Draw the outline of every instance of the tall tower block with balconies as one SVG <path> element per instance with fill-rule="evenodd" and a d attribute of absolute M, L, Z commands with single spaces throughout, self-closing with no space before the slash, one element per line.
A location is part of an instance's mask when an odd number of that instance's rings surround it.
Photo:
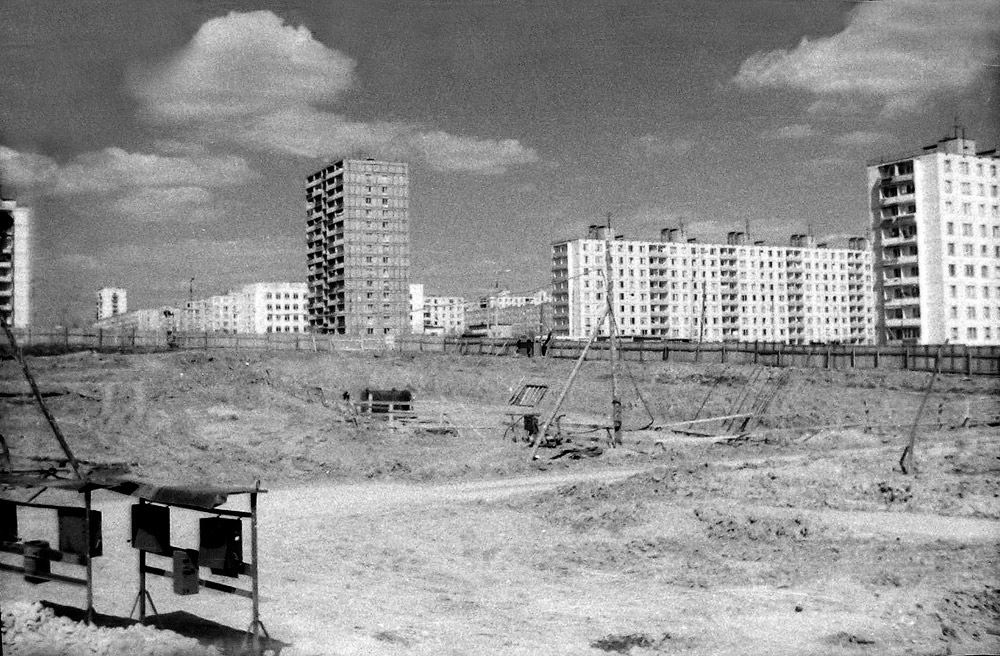
<path fill-rule="evenodd" d="M 873 237 L 877 331 L 880 343 L 940 344 L 945 342 L 975 345 L 1000 344 L 1000 199 L 998 169 L 999 160 L 995 150 L 976 152 L 975 141 L 960 136 L 956 134 L 909 156 L 868 163 L 868 183 Z"/>
<path fill-rule="evenodd" d="M 308 315 L 310 331 L 356 337 L 394 337 L 408 333 L 409 322 L 409 176 L 407 163 L 344 159 L 336 162 L 309 176 L 306 185 L 307 207 Z"/>

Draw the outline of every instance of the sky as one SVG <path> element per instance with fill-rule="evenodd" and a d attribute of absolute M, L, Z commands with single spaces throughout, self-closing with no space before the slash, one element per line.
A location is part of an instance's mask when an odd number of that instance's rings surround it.
<path fill-rule="evenodd" d="M 305 281 L 305 176 L 342 157 L 370 157 L 410 163 L 411 277 L 431 294 L 477 297 L 498 287 L 524 292 L 548 287 L 552 241 L 577 237 L 609 215 L 617 233 L 636 239 L 656 239 L 660 228 L 680 225 L 702 241 L 724 241 L 726 232 L 750 226 L 751 238 L 786 244 L 789 234 L 809 232 L 834 243 L 867 230 L 865 165 L 869 160 L 912 152 L 949 135 L 958 121 L 981 150 L 1000 146 L 1000 0 L 351 0 L 264 2 L 188 0 L 0 0 L 0 180 L 6 193 L 33 210 L 33 324 L 86 323 L 93 317 L 96 291 L 105 286 L 126 287 L 130 309 L 184 303 L 192 286 L 199 299 L 258 281 Z"/>

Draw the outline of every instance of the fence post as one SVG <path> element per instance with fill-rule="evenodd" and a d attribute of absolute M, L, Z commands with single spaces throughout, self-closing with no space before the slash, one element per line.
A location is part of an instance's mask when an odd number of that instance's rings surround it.
<path fill-rule="evenodd" d="M 856 366 L 856 347 L 852 347 L 850 355 L 850 366 L 852 369 L 857 367 Z"/>
<path fill-rule="evenodd" d="M 759 344 L 758 340 L 755 339 L 754 344 L 754 349 L 753 353 L 754 355 L 754 361 L 753 359 L 754 364 L 757 364 L 759 360 Z"/>
<path fill-rule="evenodd" d="M 965 348 L 965 372 L 967 376 L 971 376 L 972 372 L 972 358 L 971 347 L 967 346 Z"/>
<path fill-rule="evenodd" d="M 903 359 L 902 357 L 903 370 L 909 370 L 909 348 L 904 345 L 903 350 Z"/>
<path fill-rule="evenodd" d="M 100 328 L 98 334 L 98 350 L 101 350 L 103 346 L 103 328 Z"/>
<path fill-rule="evenodd" d="M 295 333 L 295 349 L 297 352 L 300 348 L 300 344 L 299 333 Z"/>
<path fill-rule="evenodd" d="M 204 348 L 206 351 L 209 347 L 209 334 L 207 330 L 204 333 Z"/>
<path fill-rule="evenodd" d="M 669 345 L 664 345 L 663 350 L 663 361 L 665 362 L 669 361 L 670 348 Z"/>
<path fill-rule="evenodd" d="M 64 345 L 67 350 L 68 350 L 69 344 L 69 329 L 68 325 L 64 327 Z"/>
<path fill-rule="evenodd" d="M 826 355 L 825 369 L 832 369 L 832 346 L 828 344 L 826 350 L 825 357 Z"/>
<path fill-rule="evenodd" d="M 874 353 L 874 368 L 879 370 L 880 366 L 880 348 L 876 345 Z"/>
<path fill-rule="evenodd" d="M 726 343 L 722 341 L 721 350 L 721 364 L 726 364 L 727 360 L 727 354 Z"/>

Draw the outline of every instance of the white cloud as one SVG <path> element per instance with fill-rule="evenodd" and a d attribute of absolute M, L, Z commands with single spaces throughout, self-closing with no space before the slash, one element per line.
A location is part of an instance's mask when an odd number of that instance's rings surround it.
<path fill-rule="evenodd" d="M 867 131 L 853 131 L 833 138 L 834 143 L 843 147 L 852 148 L 885 147 L 896 143 L 896 139 L 893 135 L 881 132 Z"/>
<path fill-rule="evenodd" d="M 804 37 L 796 48 L 753 54 L 741 66 L 733 81 L 741 87 L 790 88 L 805 91 L 817 96 L 813 112 L 857 112 L 868 109 L 857 104 L 860 99 L 878 102 L 886 114 L 914 109 L 938 93 L 962 91 L 972 86 L 991 70 L 987 66 L 997 55 L 997 37 L 1000 32 L 1000 4 L 995 0 L 886 0 L 861 4 L 844 30 L 830 37 L 813 40 Z"/>
<path fill-rule="evenodd" d="M 66 195 L 86 193 L 106 193 L 124 189 L 148 187 L 195 185 L 205 187 L 216 187 L 244 183 L 256 177 L 243 158 L 229 155 L 215 156 L 181 157 L 130 152 L 114 147 L 82 154 L 63 165 L 44 155 L 19 152 L 0 146 L 0 166 L 6 179 L 42 195 Z"/>
<path fill-rule="evenodd" d="M 244 116 L 255 116 L 278 110 L 285 106 L 332 101 L 352 84 L 355 62 L 348 57 L 317 42 L 307 28 L 288 26 L 271 11 L 256 11 L 247 13 L 234 12 L 206 21 L 180 54 L 164 65 L 156 68 L 135 82 L 134 88 L 153 118 L 168 122 L 213 119 L 229 120 Z"/>
<path fill-rule="evenodd" d="M 694 149 L 697 144 L 694 139 L 687 137 L 674 137 L 662 134 L 648 134 L 628 139 L 625 145 L 626 150 L 637 152 L 646 157 L 681 156 L 685 155 Z"/>
<path fill-rule="evenodd" d="M 264 151 L 316 158 L 330 158 L 359 154 L 403 158 L 421 158 L 436 169 L 490 174 L 503 173 L 508 166 L 538 161 L 537 153 L 514 139 L 496 140 L 454 135 L 405 122 L 355 121 L 329 108 L 353 85 L 355 62 L 347 56 L 318 42 L 307 28 L 287 25 L 270 10 L 245 13 L 234 12 L 205 22 L 192 39 L 171 61 L 140 74 L 132 82 L 132 91 L 143 104 L 149 120 L 183 129 L 205 140 L 229 142 Z"/>
<path fill-rule="evenodd" d="M 411 136 L 409 140 L 415 150 L 422 150 L 426 160 L 434 168 L 441 170 L 467 171 L 488 174 L 502 173 L 509 166 L 531 163 L 538 160 L 538 156 L 533 149 L 524 147 L 516 140 L 503 140 L 479 139 L 456 136 L 438 131 L 419 133 Z"/>
<path fill-rule="evenodd" d="M 793 125 L 784 126 L 775 130 L 766 132 L 762 136 L 771 139 L 785 139 L 792 140 L 808 138 L 816 135 L 817 133 L 811 125 L 807 124 L 791 124 Z"/>
<path fill-rule="evenodd" d="M 213 200 L 211 193 L 200 187 L 145 188 L 122 197 L 112 203 L 111 209 L 138 222 L 161 223 L 172 221 L 177 221 L 190 223 L 210 220 L 216 214 L 210 204 Z"/>

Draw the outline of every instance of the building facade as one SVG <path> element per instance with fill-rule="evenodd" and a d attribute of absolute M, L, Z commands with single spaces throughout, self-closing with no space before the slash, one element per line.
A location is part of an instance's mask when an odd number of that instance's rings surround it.
<path fill-rule="evenodd" d="M 14 328 L 27 328 L 30 324 L 31 310 L 31 278 L 32 272 L 31 261 L 32 257 L 31 238 L 31 214 L 28 208 L 18 206 L 15 200 L 4 198 L 0 189 L 0 320 Z"/>
<path fill-rule="evenodd" d="M 409 292 L 410 249 L 409 240 L 409 171 L 406 163 L 346 159 L 334 163 L 309 176 L 306 183 L 307 213 L 308 315 L 311 331 L 357 337 L 378 336 L 392 337 L 408 332 L 410 315 Z"/>
<path fill-rule="evenodd" d="M 239 290 L 232 292 L 236 314 L 233 319 L 237 332 L 262 334 L 274 332 L 295 333 L 307 332 L 309 324 L 307 310 L 308 288 L 306 283 L 294 282 L 271 282 L 247 285 Z"/>
<path fill-rule="evenodd" d="M 852 239 L 848 249 L 836 249 L 814 244 L 809 236 L 794 235 L 788 247 L 747 242 L 745 233 L 731 232 L 724 243 L 709 244 L 686 240 L 677 228 L 661 231 L 661 241 L 611 240 L 613 310 L 622 337 L 672 339 L 691 341 L 759 341 L 794 344 L 821 343 L 873 344 L 875 338 L 874 305 L 872 290 L 872 254 L 865 239 Z M 587 238 L 553 243 L 553 334 L 573 339 L 584 339 L 596 332 L 607 337 L 605 268 L 605 228 L 593 225 Z"/>
<path fill-rule="evenodd" d="M 956 135 L 925 148 L 916 154 L 869 163 L 867 170 L 874 247 L 878 342 L 895 343 L 993 345 L 1000 344 L 1000 198 L 998 170 L 1000 159 L 995 150 L 977 152 L 975 141 Z"/>
<path fill-rule="evenodd" d="M 410 329 L 410 334 L 423 334 L 424 322 L 424 306 L 425 300 L 424 285 L 420 283 L 410 283 L 408 292 L 410 313 L 409 317 Z"/>
<path fill-rule="evenodd" d="M 454 335 L 460 335 L 464 332 L 466 323 L 465 317 L 466 307 L 465 299 L 461 297 L 431 296 L 424 296 L 423 331 L 427 333 Z"/>
<path fill-rule="evenodd" d="M 551 316 L 552 312 L 551 294 L 543 289 L 531 294 L 513 294 L 506 289 L 495 294 L 481 297 L 477 303 L 467 304 L 466 315 L 466 333 L 498 338 L 546 335 L 552 328 Z"/>
<path fill-rule="evenodd" d="M 113 288 L 108 287 L 100 289 L 97 293 L 97 298 L 96 317 L 97 321 L 128 312 L 127 299 L 127 290 L 119 288 Z"/>
<path fill-rule="evenodd" d="M 203 332 L 264 334 L 274 332 L 295 333 L 308 332 L 308 321 L 306 311 L 307 283 L 285 282 L 253 283 L 224 294 L 185 302 L 181 308 L 167 307 L 137 310 L 105 317 L 96 323 L 94 327 L 106 329 L 134 329 L 140 332 L 172 330 L 183 332 Z"/>

